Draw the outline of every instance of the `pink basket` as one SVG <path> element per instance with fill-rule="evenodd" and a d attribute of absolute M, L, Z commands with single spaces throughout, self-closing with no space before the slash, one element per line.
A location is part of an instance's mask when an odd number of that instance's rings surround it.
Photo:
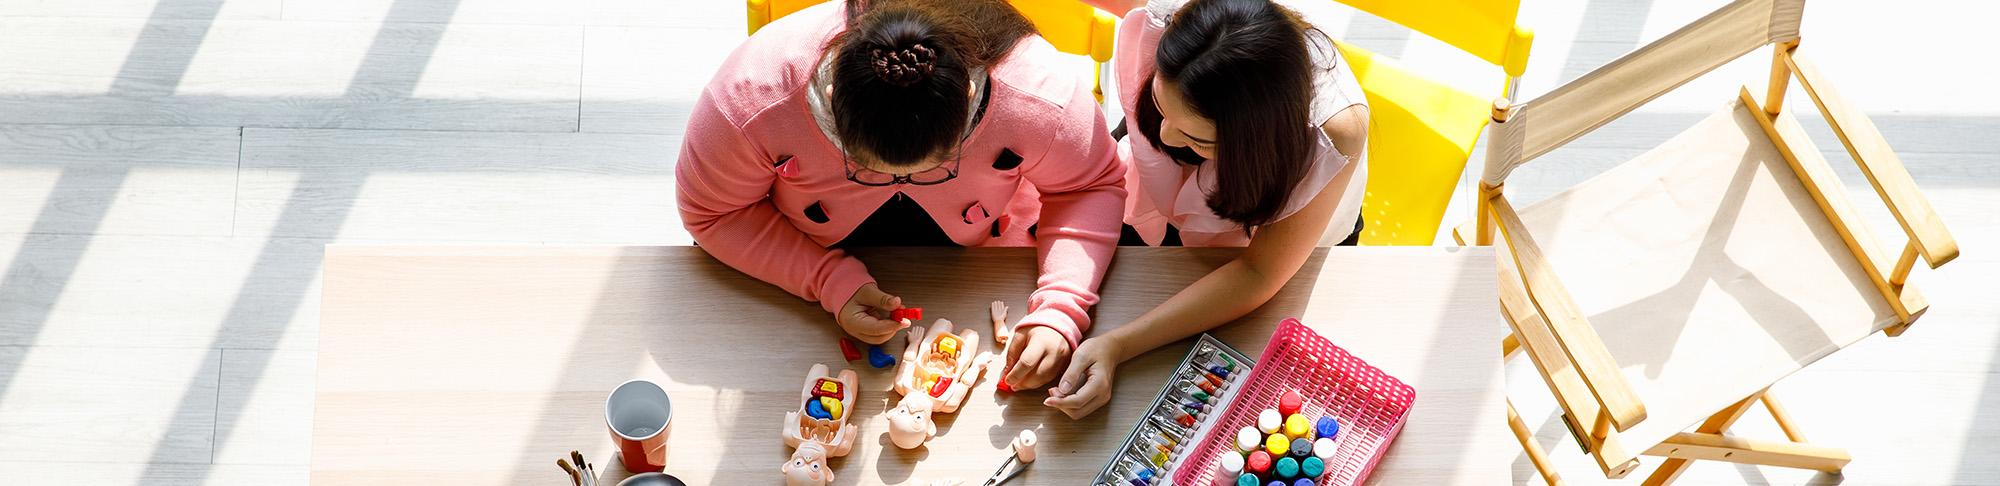
<path fill-rule="evenodd" d="M 1362 484 L 1403 426 L 1416 396 L 1413 388 L 1346 352 L 1293 317 L 1282 321 L 1234 400 L 1228 405 L 1216 424 L 1173 473 L 1174 484 L 1184 486 L 1214 485 L 1218 459 L 1221 454 L 1234 454 L 1233 432 L 1255 424 L 1260 411 L 1276 407 L 1280 395 L 1287 389 L 1297 389 L 1306 400 L 1300 413 L 1312 418 L 1330 414 L 1341 421 L 1337 450 L 1317 485 L 1349 485 Z"/>

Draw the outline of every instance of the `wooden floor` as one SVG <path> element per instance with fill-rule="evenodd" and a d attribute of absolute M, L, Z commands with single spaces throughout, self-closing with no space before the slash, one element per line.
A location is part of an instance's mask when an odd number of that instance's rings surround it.
<path fill-rule="evenodd" d="M 0 0 L 0 411 L 0 484 L 299 484 L 307 480 L 322 245 L 335 242 L 689 243 L 674 212 L 672 171 L 685 115 L 700 87 L 744 32 L 741 4 L 730 0 Z M 1873 338 L 1777 386 L 1810 439 L 1851 449 L 1855 460 L 1844 477 L 1725 465 L 1698 465 L 1686 484 L 2000 484 L 2000 305 L 1991 297 L 2000 241 L 2000 105 L 1989 86 L 2000 69 L 1983 58 L 1979 33 L 2000 8 L 1985 2 L 1922 0 L 1903 2 L 1815 2 L 1806 14 L 1805 47 L 1877 121 L 1961 241 L 1965 256 L 1946 270 L 1917 276 L 1936 307 L 1903 339 Z M 1523 94 L 1539 94 L 1697 17 L 1721 2 L 1528 0 L 1524 16 L 1539 35 Z M 1516 173 L 1508 185 L 1518 200 L 1530 202 L 1657 144 L 1732 98 L 1735 83 L 1762 81 L 1769 54 L 1757 53 L 1644 108 L 1641 112 Z M 1330 33 L 1441 75 L 1481 79 L 1442 45 L 1364 14 L 1329 27 Z M 1547 416 L 1529 416 L 1546 444 L 1574 457 L 1574 446 Z M 1834 154 L 1857 201 L 1873 200 L 1865 181 Z M 1776 436 L 1775 427 L 1754 413 L 1739 429 Z M 1882 235 L 1892 231 L 1886 210 L 1864 203 Z M 1837 147 L 1828 131 L 1807 116 L 1823 149 Z M 1522 458 L 1513 480 L 1533 479 Z"/>

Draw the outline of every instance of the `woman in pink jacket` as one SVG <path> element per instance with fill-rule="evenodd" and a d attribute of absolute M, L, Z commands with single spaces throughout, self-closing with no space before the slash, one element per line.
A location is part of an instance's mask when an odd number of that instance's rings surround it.
<path fill-rule="evenodd" d="M 1056 378 L 1090 325 L 1088 313 L 1119 234 L 1124 175 L 1086 78 L 1059 67 L 1059 55 L 1020 14 L 1001 0 L 851 0 L 808 8 L 766 25 L 736 49 L 705 90 L 692 112 L 676 170 L 679 207 L 686 227 L 707 252 L 732 267 L 822 306 L 847 333 L 870 343 L 883 343 L 904 327 L 886 316 L 903 302 L 877 286 L 862 263 L 840 249 L 859 246 L 949 246 L 1036 245 L 1041 276 L 1009 346 L 1007 384 L 1025 390 Z M 957 276 L 936 275 L 941 283 Z"/>
<path fill-rule="evenodd" d="M 1353 245 L 1360 230 L 1360 202 L 1367 176 L 1364 154 L 1369 112 L 1355 76 L 1340 59 L 1331 39 L 1311 23 L 1314 14 L 1323 14 L 1334 2 L 1319 0 L 1275 3 L 1271 0 L 1147 0 L 1123 18 L 1113 63 L 1127 120 L 1118 151 L 1127 168 L 1129 239 L 1153 245 L 1243 246 L 1241 254 L 1127 324 L 1084 342 L 1045 403 L 1075 417 L 1087 415 L 1109 400 L 1116 366 L 1139 354 L 1237 319 L 1266 302 L 1297 272 L 1317 245 Z M 1095 0 L 1114 10 L 1137 0 Z"/>

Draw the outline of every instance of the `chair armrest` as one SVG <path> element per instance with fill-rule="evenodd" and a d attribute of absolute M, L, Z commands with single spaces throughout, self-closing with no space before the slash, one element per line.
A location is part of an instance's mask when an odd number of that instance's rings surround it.
<path fill-rule="evenodd" d="M 1517 214 L 1504 197 L 1496 195 L 1490 199 L 1490 211 L 1498 229 L 1496 243 L 1508 247 L 1503 254 L 1519 271 L 1519 278 L 1533 306 L 1544 317 L 1561 350 L 1536 350 L 1540 352 L 1559 351 L 1573 365 L 1604 412 L 1601 416 L 1622 433 L 1646 418 L 1646 410 L 1599 336 L 1559 281 Z M 1601 438 L 1607 434 L 1598 424 L 1581 424 L 1592 428 L 1591 435 Z"/>
<path fill-rule="evenodd" d="M 1931 268 L 1936 268 L 1956 258 L 1959 253 L 1958 245 L 1925 196 L 1921 193 L 1901 161 L 1869 118 L 1840 95 L 1824 77 L 1815 64 L 1801 57 L 1795 51 L 1781 56 L 1845 147 L 1910 239 L 1911 244 Z"/>

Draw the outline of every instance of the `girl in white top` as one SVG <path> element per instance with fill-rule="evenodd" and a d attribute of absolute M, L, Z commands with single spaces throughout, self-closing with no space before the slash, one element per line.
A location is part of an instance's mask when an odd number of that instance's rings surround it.
<path fill-rule="evenodd" d="M 1128 233 L 1150 245 L 1179 243 L 1188 246 L 1246 246 L 1245 252 L 1133 321 L 1080 344 L 1067 369 L 1045 403 L 1075 418 L 1087 415 L 1109 400 L 1116 365 L 1137 355 L 1241 317 L 1273 296 L 1320 244 L 1352 244 L 1359 227 L 1360 205 L 1366 179 L 1365 142 L 1369 116 L 1363 92 L 1328 37 L 1292 7 L 1311 9 L 1332 3 L 1321 0 L 1281 6 L 1269 0 L 1152 0 L 1124 15 L 1112 61 L 1127 133 L 1117 147 L 1126 172 Z M 1118 12 L 1136 0 L 1090 0 L 1101 8 Z"/>

